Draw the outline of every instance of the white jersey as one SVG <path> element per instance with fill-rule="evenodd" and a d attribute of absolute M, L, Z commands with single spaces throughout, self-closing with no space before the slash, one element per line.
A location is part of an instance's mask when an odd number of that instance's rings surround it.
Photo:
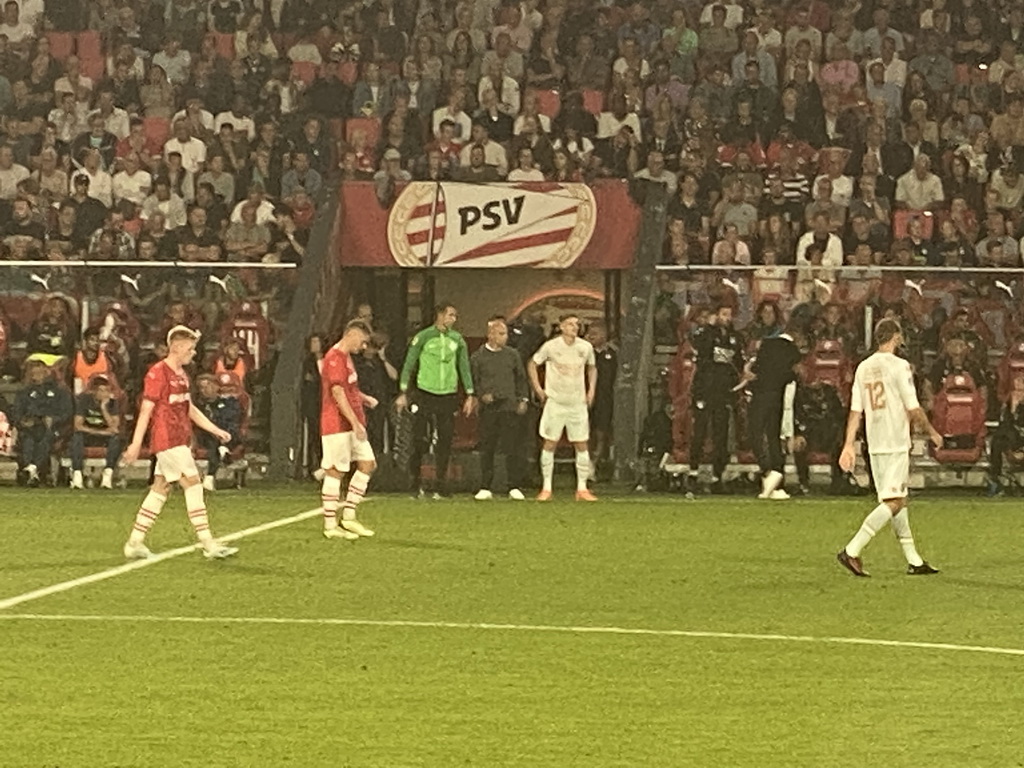
<path fill-rule="evenodd" d="M 538 366 L 545 365 L 545 392 L 550 401 L 560 404 L 575 405 L 586 403 L 586 368 L 596 366 L 596 359 L 593 347 L 588 341 L 577 337 L 571 345 L 566 343 L 561 335 L 546 342 L 533 356 L 533 362 Z"/>
<path fill-rule="evenodd" d="M 909 362 L 891 353 L 876 352 L 857 366 L 851 400 L 851 411 L 864 412 L 869 454 L 908 452 L 912 446 L 908 411 L 920 408 Z"/>

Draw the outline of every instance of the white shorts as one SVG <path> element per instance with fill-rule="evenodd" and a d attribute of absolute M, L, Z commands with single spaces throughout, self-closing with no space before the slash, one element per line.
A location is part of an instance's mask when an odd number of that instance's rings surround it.
<path fill-rule="evenodd" d="M 905 498 L 908 494 L 907 486 L 909 478 L 909 452 L 870 454 L 870 463 L 879 501 L 900 498 Z"/>
<path fill-rule="evenodd" d="M 154 474 L 162 477 L 169 483 L 173 483 L 184 477 L 198 477 L 199 473 L 190 447 L 181 445 L 157 453 Z"/>
<path fill-rule="evenodd" d="M 585 442 L 589 440 L 589 415 L 587 405 L 583 403 L 569 405 L 548 400 L 544 406 L 539 424 L 539 433 L 542 438 L 549 441 L 559 441 L 564 430 L 570 442 Z"/>
<path fill-rule="evenodd" d="M 352 461 L 375 461 L 375 455 L 369 441 L 356 439 L 354 432 L 350 431 L 321 436 L 322 456 L 321 469 L 334 469 L 341 472 L 348 472 L 351 466 Z"/>

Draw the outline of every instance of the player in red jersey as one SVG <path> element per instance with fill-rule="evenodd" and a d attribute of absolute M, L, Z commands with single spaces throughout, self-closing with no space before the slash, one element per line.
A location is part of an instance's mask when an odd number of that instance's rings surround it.
<path fill-rule="evenodd" d="M 222 443 L 230 442 L 231 435 L 213 424 L 191 401 L 189 377 L 183 368 L 193 360 L 200 333 L 180 324 L 172 328 L 167 335 L 168 353 L 165 359 L 152 366 L 145 377 L 143 398 L 132 440 L 121 460 L 127 465 L 138 459 L 144 437 L 149 430 L 149 447 L 156 458 L 154 481 L 137 514 L 134 526 L 124 550 L 127 559 L 146 559 L 154 556 L 145 544 L 145 537 L 163 508 L 171 483 L 178 482 L 183 490 L 189 517 L 206 558 L 222 559 L 237 553 L 237 548 L 223 545 L 214 538 L 210 530 L 205 506 L 203 489 L 191 449 L 193 424 L 217 437 Z"/>
<path fill-rule="evenodd" d="M 370 478 L 376 467 L 374 452 L 367 438 L 364 407 L 375 408 L 378 404 L 376 400 L 360 391 L 352 356 L 364 350 L 370 338 L 370 328 L 364 323 L 357 320 L 348 324 L 342 337 L 324 356 L 321 374 L 322 403 L 321 414 L 322 468 L 325 472 L 321 491 L 325 537 L 353 540 L 373 536 L 374 532 L 361 524 L 356 518 L 356 508 L 365 495 Z M 349 483 L 340 522 L 337 515 L 341 497 L 341 479 L 349 470 L 354 459 L 356 468 Z"/>

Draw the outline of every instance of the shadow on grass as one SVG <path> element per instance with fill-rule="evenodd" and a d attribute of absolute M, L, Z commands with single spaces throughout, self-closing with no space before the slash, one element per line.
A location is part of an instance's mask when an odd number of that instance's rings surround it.
<path fill-rule="evenodd" d="M 435 542 L 413 540 L 391 539 L 382 539 L 374 543 L 374 546 L 389 547 L 394 548 L 445 551 L 471 551 L 470 547 L 454 544 Z"/>

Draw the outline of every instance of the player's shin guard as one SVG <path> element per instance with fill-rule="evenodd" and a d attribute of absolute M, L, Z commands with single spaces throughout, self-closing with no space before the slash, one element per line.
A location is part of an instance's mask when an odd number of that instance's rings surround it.
<path fill-rule="evenodd" d="M 324 529 L 334 529 L 337 525 L 337 511 L 340 503 L 341 483 L 340 478 L 327 474 L 323 479 L 322 483 L 321 496 L 323 515 Z"/>
<path fill-rule="evenodd" d="M 552 488 L 555 455 L 553 451 L 542 450 L 540 456 L 539 463 L 542 476 L 543 490 L 550 492 Z"/>
<path fill-rule="evenodd" d="M 342 520 L 355 520 L 356 516 L 356 508 L 366 495 L 370 475 L 357 470 L 353 475 L 349 483 L 347 494 L 342 509 Z"/>
<path fill-rule="evenodd" d="M 864 520 L 861 527 L 844 550 L 851 557 L 859 557 L 865 547 L 892 517 L 891 510 L 885 503 L 880 503 Z"/>
<path fill-rule="evenodd" d="M 905 506 L 892 520 L 892 524 L 894 532 L 900 544 L 908 564 L 914 566 L 919 566 L 923 564 L 923 559 L 917 551 L 914 539 L 910 527 L 908 510 Z"/>
<path fill-rule="evenodd" d="M 201 484 L 197 484 L 184 488 L 184 495 L 189 519 L 196 533 L 198 540 L 204 545 L 214 540 L 210 528 L 204 498 L 204 490 Z"/>
<path fill-rule="evenodd" d="M 589 451 L 579 451 L 576 453 L 575 464 L 577 479 L 577 491 L 587 490 L 587 482 L 590 477 L 591 466 Z"/>
<path fill-rule="evenodd" d="M 136 519 L 130 537 L 130 543 L 135 544 L 141 544 L 159 516 L 166 501 L 167 497 L 150 490 L 137 513 Z"/>

